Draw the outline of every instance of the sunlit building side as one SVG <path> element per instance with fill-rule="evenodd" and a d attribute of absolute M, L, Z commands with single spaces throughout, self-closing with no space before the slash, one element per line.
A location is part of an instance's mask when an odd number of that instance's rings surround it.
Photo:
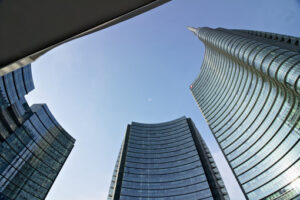
<path fill-rule="evenodd" d="M 272 33 L 255 31 L 202 28 L 189 28 L 205 44 L 205 54 L 200 73 L 197 79 L 191 84 L 190 88 L 195 99 L 212 132 L 219 144 L 237 179 L 242 188 L 246 198 L 253 200 L 260 199 L 300 199 L 300 193 L 300 82 L 300 38 Z"/>

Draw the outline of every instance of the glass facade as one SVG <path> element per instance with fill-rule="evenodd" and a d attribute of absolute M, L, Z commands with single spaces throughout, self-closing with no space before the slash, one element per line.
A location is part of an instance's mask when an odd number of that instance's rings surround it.
<path fill-rule="evenodd" d="M 5 76 L 0 77 L 0 84 L 1 102 L 1 107 L 5 107 L 9 105 L 11 105 L 15 103 L 20 99 L 24 98 L 24 96 L 34 89 L 34 87 L 31 70 L 31 65 L 27 65 L 27 66 L 18 69 L 5 75 Z"/>
<path fill-rule="evenodd" d="M 300 53 L 299 38 L 270 33 L 251 31 L 202 28 L 196 29 L 190 28 L 205 45 L 205 55 L 200 74 L 190 87 L 194 97 L 229 163 L 243 190 L 248 199 L 300 199 L 300 86 Z"/>
<path fill-rule="evenodd" d="M 31 66 L 29 65 L 19 69 L 0 77 L 0 90 L 1 94 L 0 107 L 0 200 L 40 200 L 45 198 L 64 163 L 73 148 L 75 140 L 59 125 L 45 104 L 37 104 L 29 107 L 24 97 L 29 92 L 34 89 L 31 72 Z"/>
<path fill-rule="evenodd" d="M 120 199 L 124 200 L 145 199 L 173 199 L 229 199 L 225 187 L 211 155 L 190 118 L 183 117 L 172 121 L 158 124 L 144 124 L 134 122 L 128 126 L 127 131 L 115 169 L 110 190 L 108 199 Z"/>

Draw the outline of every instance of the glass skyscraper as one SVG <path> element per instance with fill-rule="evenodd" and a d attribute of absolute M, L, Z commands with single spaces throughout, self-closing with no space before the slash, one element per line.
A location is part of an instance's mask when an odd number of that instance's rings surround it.
<path fill-rule="evenodd" d="M 75 141 L 59 124 L 55 119 L 45 104 L 37 104 L 30 107 L 27 103 L 24 97 L 29 92 L 34 89 L 31 71 L 31 66 L 28 65 L 0 77 L 0 200 L 40 200 L 45 198 L 73 147 Z"/>
<path fill-rule="evenodd" d="M 109 193 L 108 200 L 133 200 L 137 199 L 141 200 L 178 199 L 186 200 L 211 199 L 229 199 L 228 195 L 221 177 L 213 159 L 207 147 L 190 118 L 183 117 L 169 122 L 155 124 L 146 124 L 133 122 L 131 125 L 128 125 L 126 133 L 115 168 Z"/>
<path fill-rule="evenodd" d="M 200 74 L 190 87 L 191 91 L 222 150 L 247 198 L 252 200 L 261 199 L 300 199 L 300 86 L 300 38 L 272 33 L 255 31 L 202 28 L 189 28 L 205 44 L 205 55 Z"/>

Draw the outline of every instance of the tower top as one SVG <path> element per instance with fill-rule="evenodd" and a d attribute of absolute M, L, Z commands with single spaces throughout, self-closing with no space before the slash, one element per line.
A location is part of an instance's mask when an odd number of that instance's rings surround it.
<path fill-rule="evenodd" d="M 196 36 L 198 33 L 198 29 L 193 27 L 188 26 L 187 29 L 194 33 Z"/>

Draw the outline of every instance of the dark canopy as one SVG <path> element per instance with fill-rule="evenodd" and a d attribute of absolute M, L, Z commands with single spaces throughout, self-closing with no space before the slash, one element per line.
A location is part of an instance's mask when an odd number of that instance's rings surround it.
<path fill-rule="evenodd" d="M 41 0 L 28 0 L 24 1 L 16 0 L 7 0 L 9 1 L 0 0 L 0 75 L 2 75 L 31 62 L 44 53 L 58 45 L 76 38 L 107 27 L 137 15 L 162 4 L 170 0 Z"/>

